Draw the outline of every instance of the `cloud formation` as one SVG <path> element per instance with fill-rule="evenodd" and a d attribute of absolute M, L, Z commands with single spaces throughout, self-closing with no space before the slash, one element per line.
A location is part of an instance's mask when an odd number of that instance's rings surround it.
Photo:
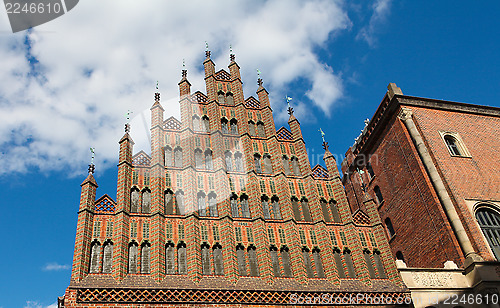
<path fill-rule="evenodd" d="M 377 30 L 385 21 L 390 12 L 391 4 L 392 0 L 376 0 L 372 7 L 373 12 L 370 18 L 369 22 L 366 26 L 362 27 L 356 37 L 357 39 L 361 39 L 366 41 L 369 46 L 373 47 L 376 43 L 375 35 Z"/>
<path fill-rule="evenodd" d="M 36 301 L 26 301 L 24 308 L 57 308 L 57 303 L 54 303 L 48 306 L 43 305 Z"/>
<path fill-rule="evenodd" d="M 48 263 L 41 269 L 44 271 L 57 271 L 66 270 L 70 269 L 70 265 L 63 265 L 59 264 L 56 262 L 50 262 L 52 263 Z"/>
<path fill-rule="evenodd" d="M 285 103 L 277 98 L 285 96 L 283 88 L 299 78 L 305 79 L 303 91 L 311 102 L 303 102 L 295 107 L 304 109 L 311 106 L 327 114 L 342 95 L 342 78 L 334 69 L 318 59 L 317 50 L 326 47 L 337 33 L 345 30 L 350 22 L 341 1 L 315 0 L 265 0 L 247 2 L 225 1 L 210 2 L 204 1 L 177 2 L 157 1 L 140 2 L 126 0 L 112 1 L 81 1 L 75 9 L 61 17 L 30 31 L 0 36 L 0 56 L 2 60 L 0 91 L 0 174 L 16 172 L 67 170 L 68 175 L 80 174 L 90 158 L 89 146 L 95 147 L 98 170 L 114 164 L 118 151 L 118 141 L 123 133 L 124 115 L 128 109 L 133 110 L 132 131 L 137 150 L 142 149 L 149 153 L 148 135 L 149 109 L 152 104 L 155 83 L 159 79 L 163 105 L 170 115 L 179 116 L 177 83 L 180 79 L 181 59 L 185 59 L 193 91 L 205 91 L 201 64 L 204 58 L 204 42 L 208 40 L 217 69 L 227 68 L 230 43 L 242 68 L 245 96 L 255 95 L 256 68 L 260 69 L 266 86 L 272 94 L 273 106 L 284 109 Z M 3 20 L 0 30 L 11 29 Z"/>

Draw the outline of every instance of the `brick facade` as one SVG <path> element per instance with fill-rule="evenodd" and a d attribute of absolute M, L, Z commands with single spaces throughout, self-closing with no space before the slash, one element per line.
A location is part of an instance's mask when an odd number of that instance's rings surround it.
<path fill-rule="evenodd" d="M 457 224 L 453 226 L 449 216 L 453 211 L 446 210 L 443 201 L 448 196 L 475 253 L 487 261 L 496 261 L 475 218 L 476 205 L 489 204 L 493 210 L 498 211 L 500 174 L 497 155 L 500 148 L 500 109 L 491 107 L 420 98 L 403 95 L 392 83 L 387 93 L 373 117 L 354 145 L 347 152 L 342 167 L 345 189 L 353 211 L 363 207 L 363 199 L 375 200 L 382 222 L 389 218 L 395 233 L 391 237 L 389 228 L 385 225 L 392 253 L 401 252 L 407 265 L 413 267 L 442 267 L 445 261 L 451 260 L 462 266 L 466 265 L 467 254 L 462 246 L 467 244 L 457 236 Z M 444 139 L 447 133 L 455 135 L 464 147 L 462 155 L 452 155 Z M 402 111 L 407 113 L 417 129 L 412 133 L 399 115 Z M 422 156 L 423 148 L 427 153 L 437 173 L 432 175 Z M 436 188 L 436 176 L 444 185 L 445 191 Z M 377 185 L 384 201 L 379 202 L 375 192 Z M 414 138 L 417 133 L 424 142 L 418 146 Z M 369 163 L 374 175 L 370 176 Z"/>
<path fill-rule="evenodd" d="M 318 166 L 311 169 L 299 123 L 291 110 L 289 123 L 290 129 L 282 128 L 276 131 L 267 91 L 259 79 L 256 97 L 244 98 L 238 65 L 232 55 L 228 71 L 216 69 L 208 51 L 205 66 L 206 93 L 196 92 L 192 94 L 185 70 L 179 83 L 181 120 L 170 118 L 165 120 L 158 92 L 151 108 L 151 156 L 141 151 L 133 155 L 133 142 L 127 130 L 120 143 L 116 202 L 106 195 L 95 201 L 97 185 L 91 173 L 83 184 L 71 281 L 64 297 L 60 298 L 59 307 L 171 307 L 179 305 L 239 307 L 297 305 L 311 305 L 310 301 L 293 302 L 295 297 L 315 297 L 322 295 L 338 298 L 357 296 L 381 296 L 402 302 L 410 296 L 397 271 L 374 204 L 367 203 L 367 211 L 359 212 L 353 217 L 334 159 L 325 143 L 325 168 Z M 359 301 L 361 305 L 371 306 L 371 301 Z"/>

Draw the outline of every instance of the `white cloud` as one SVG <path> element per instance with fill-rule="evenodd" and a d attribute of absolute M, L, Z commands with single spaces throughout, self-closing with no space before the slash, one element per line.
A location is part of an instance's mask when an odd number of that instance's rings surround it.
<path fill-rule="evenodd" d="M 373 12 L 368 24 L 360 30 L 356 38 L 365 40 L 369 46 L 374 46 L 376 43 L 375 37 L 375 33 L 380 25 L 385 22 L 386 19 L 390 12 L 391 4 L 392 0 L 377 0 L 372 6 Z"/>
<path fill-rule="evenodd" d="M 26 301 L 24 308 L 57 308 L 57 302 L 52 304 L 48 306 L 43 305 L 36 301 Z"/>
<path fill-rule="evenodd" d="M 90 157 L 89 146 L 95 147 L 97 170 L 111 166 L 117 158 L 119 140 L 123 133 L 124 115 L 127 109 L 133 110 L 132 131 L 136 151 L 143 149 L 149 152 L 148 133 L 149 109 L 153 102 L 155 81 L 159 79 L 163 105 L 169 115 L 179 116 L 177 83 L 180 79 L 181 62 L 185 59 L 193 92 L 197 90 L 205 91 L 201 64 L 204 58 L 204 41 L 208 41 L 217 69 L 227 68 L 229 43 L 233 46 L 237 62 L 241 65 L 245 96 L 255 95 L 256 68 L 261 69 L 266 88 L 270 91 L 274 109 L 284 109 L 284 102 L 275 98 L 284 96 L 286 86 L 302 77 L 306 82 L 305 93 L 315 107 L 328 114 L 332 107 L 342 95 L 342 77 L 317 57 L 316 50 L 323 48 L 338 32 L 346 29 L 350 22 L 340 1 L 316 0 L 306 1 L 278 0 L 242 2 L 230 1 L 192 1 L 188 2 L 154 1 L 144 2 L 117 0 L 113 1 L 82 1 L 71 11 L 59 18 L 36 28 L 25 38 L 25 33 L 0 35 L 0 42 L 0 173 L 57 170 L 67 170 L 68 175 L 79 173 Z M 38 64 L 29 63 L 30 54 Z"/>
<path fill-rule="evenodd" d="M 58 271 L 71 269 L 69 265 L 63 265 L 59 264 L 56 262 L 50 262 L 52 263 L 47 263 L 42 269 L 42 270 L 47 271 Z"/>

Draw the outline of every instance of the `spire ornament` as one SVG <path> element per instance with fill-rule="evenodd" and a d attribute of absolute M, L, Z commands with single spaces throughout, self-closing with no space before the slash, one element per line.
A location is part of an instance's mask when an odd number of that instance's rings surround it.
<path fill-rule="evenodd" d="M 230 61 L 233 62 L 235 61 L 235 56 L 232 49 L 232 45 L 229 46 L 230 50 Z"/>
<path fill-rule="evenodd" d="M 94 159 L 95 157 L 95 148 L 90 147 L 92 148 L 90 148 L 91 154 L 91 161 L 89 165 L 88 172 L 89 174 L 93 174 L 95 171 Z"/>
<path fill-rule="evenodd" d="M 291 97 L 285 96 L 286 101 L 288 106 L 288 109 L 287 110 L 289 115 L 292 115 L 294 111 L 293 110 L 292 106 L 291 108 L 290 102 L 292 99 Z"/>
<path fill-rule="evenodd" d="M 258 77 L 258 78 L 257 82 L 258 86 L 262 86 L 263 82 L 261 78 L 260 79 L 261 71 L 258 69 L 256 69 Z"/>
<path fill-rule="evenodd" d="M 206 58 L 210 58 L 211 52 L 209 50 L 209 46 L 207 41 L 205 41 L 206 48 L 205 52 Z"/>
<path fill-rule="evenodd" d="M 125 126 L 125 133 L 129 133 L 130 131 L 130 114 L 133 112 L 129 110 L 128 110 L 126 114 L 126 121 L 127 119 Z"/>
<path fill-rule="evenodd" d="M 155 102 L 159 102 L 160 100 L 159 86 L 159 82 L 157 80 L 156 86 L 155 101 Z"/>
<path fill-rule="evenodd" d="M 326 135 L 322 129 L 320 127 L 319 132 L 321 133 L 322 141 L 323 141 L 322 145 L 324 150 L 327 151 L 328 151 L 329 147 L 328 142 L 326 142 L 324 136 Z"/>
<path fill-rule="evenodd" d="M 182 72 L 182 78 L 187 78 L 187 72 L 185 64 L 185 59 L 183 59 L 182 66 L 183 67 Z"/>

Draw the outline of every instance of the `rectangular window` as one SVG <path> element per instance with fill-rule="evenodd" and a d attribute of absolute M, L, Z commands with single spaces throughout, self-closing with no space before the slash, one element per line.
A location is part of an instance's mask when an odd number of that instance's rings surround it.
<path fill-rule="evenodd" d="M 268 152 L 268 148 L 267 143 L 263 143 L 263 148 L 264 152 Z"/>
<path fill-rule="evenodd" d="M 177 176 L 177 186 L 178 188 L 182 187 L 182 174 L 178 173 Z"/>
<path fill-rule="evenodd" d="M 324 195 L 324 193 L 323 186 L 321 184 L 317 183 L 318 194 L 320 195 Z"/>
<path fill-rule="evenodd" d="M 246 191 L 246 189 L 245 180 L 242 178 L 241 177 L 239 181 L 240 185 L 240 190 L 242 191 Z"/>
<path fill-rule="evenodd" d="M 169 135 L 166 134 L 164 140 L 165 138 L 165 143 L 166 145 L 170 144 L 170 140 Z"/>
<path fill-rule="evenodd" d="M 239 150 L 240 148 L 240 142 L 237 140 L 234 141 L 234 146 L 236 150 Z"/>
<path fill-rule="evenodd" d="M 335 232 L 333 231 L 328 232 L 330 233 L 330 238 L 333 246 L 337 245 L 336 244 L 336 239 Z"/>
<path fill-rule="evenodd" d="M 180 144 L 180 137 L 177 133 L 175 136 L 175 144 L 178 145 Z"/>
<path fill-rule="evenodd" d="M 138 173 L 137 171 L 133 171 L 133 176 L 132 174 L 133 180 L 132 178 L 132 183 L 137 185 L 138 183 Z"/>
<path fill-rule="evenodd" d="M 286 239 L 284 231 L 282 228 L 279 228 L 278 230 L 280 242 L 283 244 L 285 244 L 286 243 Z"/>
<path fill-rule="evenodd" d="M 232 178 L 230 177 L 228 177 L 230 188 L 231 191 L 235 191 L 234 183 Z"/>
<path fill-rule="evenodd" d="M 235 227 L 235 240 L 238 242 L 242 242 L 242 235 L 241 228 L 239 227 Z"/>
<path fill-rule="evenodd" d="M 317 245 L 317 239 L 316 235 L 315 230 L 310 230 L 311 243 L 314 245 Z"/>
<path fill-rule="evenodd" d="M 252 112 L 248 112 L 248 118 L 251 119 L 253 118 L 253 116 Z"/>
<path fill-rule="evenodd" d="M 295 192 L 295 187 L 293 183 L 294 182 L 289 182 L 290 193 L 293 195 L 297 194 Z"/>
<path fill-rule="evenodd" d="M 195 139 L 195 143 L 197 147 L 201 147 L 201 142 L 200 137 L 196 137 Z"/>
<path fill-rule="evenodd" d="M 230 149 L 229 140 L 226 139 L 224 142 L 225 142 L 225 149 L 229 150 Z"/>
<path fill-rule="evenodd" d="M 258 144 L 255 142 L 253 144 L 253 148 L 254 152 L 259 152 Z"/>
<path fill-rule="evenodd" d="M 100 235 L 100 222 L 101 221 L 97 220 L 94 222 L 94 226 L 93 235 L 95 237 L 99 237 Z"/>
<path fill-rule="evenodd" d="M 257 119 L 259 120 L 263 119 L 262 118 L 260 113 L 257 113 Z"/>
<path fill-rule="evenodd" d="M 214 179 L 213 177 L 209 177 L 209 189 L 213 190 L 214 189 L 215 189 Z"/>
<path fill-rule="evenodd" d="M 231 117 L 235 117 L 235 113 L 234 110 L 232 110 L 230 111 Z M 228 86 L 229 88 L 229 83 Z"/>
<path fill-rule="evenodd" d="M 274 181 L 270 181 L 270 185 L 271 191 L 273 194 L 276 193 L 276 189 L 275 186 Z"/>
<path fill-rule="evenodd" d="M 203 114 L 206 115 L 207 111 L 207 109 L 208 108 L 204 107 L 202 109 Z"/>
<path fill-rule="evenodd" d="M 347 240 L 344 232 L 340 231 L 340 234 L 342 245 L 346 246 L 347 244 Z"/>
<path fill-rule="evenodd" d="M 185 238 L 184 225 L 178 225 L 178 234 L 179 240 L 183 240 Z"/>
<path fill-rule="evenodd" d="M 222 116 L 226 116 L 226 111 L 227 110 L 223 109 L 221 111 Z"/>
<path fill-rule="evenodd" d="M 295 149 L 294 145 L 293 145 L 288 146 L 290 147 L 290 152 L 293 154 L 295 154 Z"/>
<path fill-rule="evenodd" d="M 173 238 L 172 229 L 172 225 L 171 223 L 167 223 L 166 226 L 166 238 L 167 240 L 171 240 Z"/>
<path fill-rule="evenodd" d="M 207 227 L 206 225 L 202 225 L 201 228 L 201 237 L 202 241 L 208 241 L 208 234 Z"/>
<path fill-rule="evenodd" d="M 218 226 L 214 225 L 213 224 L 212 230 L 213 228 L 213 235 L 214 241 L 219 241 L 220 239 L 219 230 Z"/>
<path fill-rule="evenodd" d="M 247 238 L 248 242 L 254 242 L 253 233 L 251 228 L 249 227 L 246 228 Z"/>
<path fill-rule="evenodd" d="M 299 187 L 299 191 L 302 196 L 306 195 L 305 194 L 305 191 L 304 186 L 302 182 L 300 182 L 298 183 Z"/>
<path fill-rule="evenodd" d="M 202 189 L 204 187 L 203 182 L 203 176 L 198 176 L 198 188 Z"/>
<path fill-rule="evenodd" d="M 366 247 L 367 245 L 366 239 L 364 233 L 365 232 L 359 232 L 359 235 L 362 246 Z"/>
<path fill-rule="evenodd" d="M 284 145 L 285 144 L 280 144 L 281 151 L 282 153 L 286 153 L 286 149 Z"/>
<path fill-rule="evenodd" d="M 332 186 L 329 184 L 326 185 L 328 194 L 330 197 L 334 197 L 333 191 L 332 190 Z"/>
<path fill-rule="evenodd" d="M 111 238 L 113 234 L 113 221 L 108 221 L 107 224 L 106 232 L 106 236 L 107 238 Z"/>
<path fill-rule="evenodd" d="M 275 243 L 275 241 L 274 230 L 272 228 L 268 228 L 268 234 L 270 243 Z"/>
<path fill-rule="evenodd" d="M 260 187 L 261 193 L 265 193 L 266 191 L 265 182 L 262 180 L 260 180 Z"/>
<path fill-rule="evenodd" d="M 149 224 L 148 222 L 144 222 L 143 225 L 143 238 L 145 239 L 149 238 Z"/>
<path fill-rule="evenodd" d="M 306 245 L 307 243 L 306 244 L 306 239 L 304 230 L 299 230 L 299 235 L 301 243 L 301 245 Z"/>
<path fill-rule="evenodd" d="M 150 176 L 149 172 L 144 172 L 144 184 L 145 186 L 149 186 L 150 184 Z"/>
<path fill-rule="evenodd" d="M 377 244 L 374 236 L 373 233 L 370 232 L 369 235 L 369 237 L 372 247 L 377 247 Z"/>
<path fill-rule="evenodd" d="M 207 147 L 211 147 L 211 142 L 210 138 L 206 138 L 205 141 L 205 143 Z"/>
<path fill-rule="evenodd" d="M 131 225 L 131 235 L 129 235 L 133 238 L 136 238 L 137 236 L 137 222 L 132 222 Z"/>
<path fill-rule="evenodd" d="M 167 173 L 165 178 L 166 180 L 166 185 L 167 187 L 171 187 L 171 178 L 169 173 Z"/>

